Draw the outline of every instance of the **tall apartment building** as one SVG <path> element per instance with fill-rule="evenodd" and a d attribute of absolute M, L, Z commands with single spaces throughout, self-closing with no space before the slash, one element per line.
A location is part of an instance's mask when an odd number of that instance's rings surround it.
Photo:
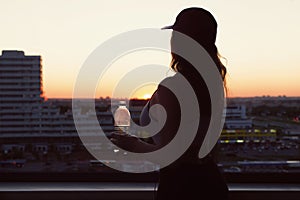
<path fill-rule="evenodd" d="M 58 149 L 71 149 L 71 146 L 79 142 L 79 140 L 73 119 L 72 111 L 70 107 L 65 112 L 61 112 L 60 107 L 60 101 L 45 101 L 42 95 L 42 68 L 40 56 L 26 56 L 23 51 L 6 51 L 5 49 L 0 57 L 0 150 L 7 151 L 14 149 L 24 150 L 29 146 L 34 150 L 47 152 L 51 145 Z M 106 111 L 97 111 L 99 122 L 105 131 L 113 131 L 113 117 Z M 89 112 L 83 114 L 83 119 L 88 119 Z M 88 132 L 94 131 L 93 127 L 88 127 Z M 72 101 L 68 100 L 70 106 Z"/>
<path fill-rule="evenodd" d="M 0 133 L 1 137 L 8 137 L 22 135 L 26 136 L 28 134 L 41 134 L 41 108 L 43 99 L 42 94 L 42 75 L 41 56 L 26 56 L 23 51 L 2 51 L 2 55 L 0 57 Z"/>

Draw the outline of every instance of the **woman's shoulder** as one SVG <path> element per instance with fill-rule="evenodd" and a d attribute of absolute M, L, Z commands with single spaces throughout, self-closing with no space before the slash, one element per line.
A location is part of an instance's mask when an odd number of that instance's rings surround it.
<path fill-rule="evenodd" d="M 171 88 L 176 82 L 176 73 L 175 75 L 168 77 L 164 78 L 158 85 L 156 90 L 151 98 L 152 102 L 158 102 L 166 98 L 169 98 L 170 96 L 170 94 L 169 94 L 172 89 Z"/>
<path fill-rule="evenodd" d="M 183 78 L 182 77 L 179 73 L 177 73 L 172 76 L 167 77 L 162 80 L 159 84 L 157 88 L 157 90 L 161 90 L 170 89 L 177 85 L 182 81 L 179 80 Z"/>
<path fill-rule="evenodd" d="M 165 78 L 159 83 L 158 87 L 166 84 L 172 82 L 177 78 L 178 74 L 177 73 L 172 76 L 169 76 Z"/>
<path fill-rule="evenodd" d="M 175 73 L 174 75 L 164 78 L 158 85 L 156 90 L 153 94 L 150 100 L 150 106 L 151 106 L 157 103 L 169 105 L 170 108 L 173 105 L 171 104 L 177 105 L 178 103 L 178 99 L 177 101 L 176 95 L 181 94 L 183 90 L 182 91 L 183 86 L 182 84 L 184 81 L 184 77 L 179 73 Z"/>

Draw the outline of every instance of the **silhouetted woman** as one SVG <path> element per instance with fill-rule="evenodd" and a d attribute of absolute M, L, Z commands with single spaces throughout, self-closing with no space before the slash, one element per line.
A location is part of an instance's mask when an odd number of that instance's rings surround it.
<path fill-rule="evenodd" d="M 189 82 L 196 94 L 199 104 L 201 121 L 195 138 L 191 145 L 182 156 L 170 165 L 160 170 L 160 177 L 157 195 L 157 200 L 171 200 L 184 199 L 188 200 L 215 199 L 227 199 L 228 188 L 221 175 L 217 166 L 209 154 L 206 158 L 199 159 L 198 154 L 208 128 L 210 122 L 211 112 L 211 101 L 207 86 L 202 78 L 197 72 L 195 68 L 181 56 L 172 53 L 171 67 L 174 71 L 183 75 Z M 167 117 L 165 124 L 160 132 L 152 138 L 153 143 L 147 143 L 135 137 L 114 135 L 113 140 L 116 144 L 125 149 L 132 150 L 139 152 L 147 152 L 156 150 L 168 144 L 174 137 L 177 132 L 180 122 L 181 116 L 179 102 L 173 93 L 166 87 L 160 84 L 143 110 L 140 120 L 140 125 L 146 125 L 150 122 L 149 111 L 150 107 L 156 104 L 160 104 L 166 109 Z M 225 81 L 226 69 L 221 62 L 219 57 L 217 48 L 215 44 L 217 31 L 217 23 L 211 13 L 201 8 L 187 8 L 179 13 L 173 26 L 166 27 L 182 33 L 190 37 L 199 43 L 208 52 L 217 67 L 224 82 Z M 172 34 L 171 43 L 171 49 L 175 47 L 179 48 L 175 37 Z M 162 81 L 163 82 L 169 79 L 175 79 L 172 77 Z M 189 134 L 189 130 L 186 130 L 186 134 Z"/>

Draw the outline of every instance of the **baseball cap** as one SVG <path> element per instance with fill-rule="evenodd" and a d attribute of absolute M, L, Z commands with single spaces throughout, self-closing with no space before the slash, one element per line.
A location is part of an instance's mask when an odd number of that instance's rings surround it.
<path fill-rule="evenodd" d="M 197 41 L 201 43 L 215 43 L 217 31 L 217 23 L 215 19 L 212 14 L 208 11 L 202 8 L 198 7 L 190 7 L 192 8 L 187 8 L 183 10 L 177 15 L 175 23 L 172 25 L 161 28 L 164 29 L 172 29 L 187 35 L 191 37 Z"/>

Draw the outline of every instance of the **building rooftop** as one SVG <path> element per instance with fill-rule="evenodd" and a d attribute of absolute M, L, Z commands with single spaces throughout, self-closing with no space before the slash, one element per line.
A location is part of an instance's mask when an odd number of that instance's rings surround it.
<path fill-rule="evenodd" d="M 3 50 L 2 53 L 2 57 L 23 57 L 25 56 L 23 51 L 13 50 Z"/>

